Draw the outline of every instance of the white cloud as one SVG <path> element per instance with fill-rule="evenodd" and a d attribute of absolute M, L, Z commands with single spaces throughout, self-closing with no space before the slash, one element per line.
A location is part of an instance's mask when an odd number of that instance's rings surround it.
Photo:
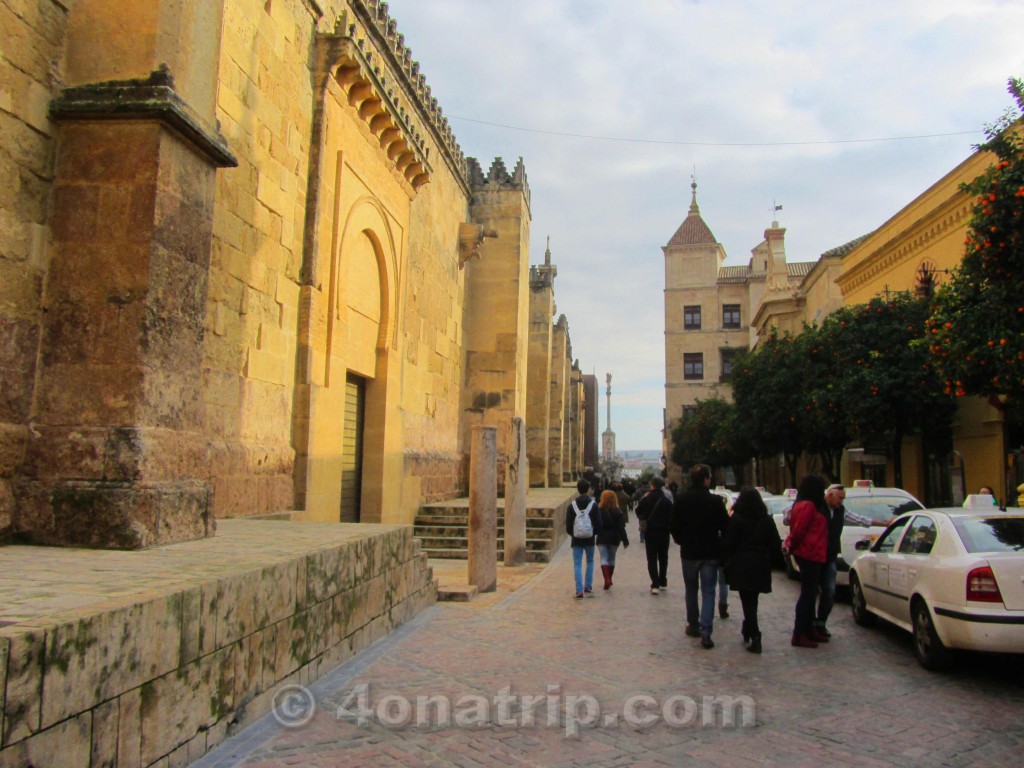
<path fill-rule="evenodd" d="M 982 130 L 1012 104 L 1004 89 L 1009 75 L 1024 76 L 1024 4 L 1016 0 L 863 0 L 857 3 L 641 0 L 390 0 L 390 10 L 465 150 L 486 168 L 499 155 L 510 165 L 523 156 L 532 192 L 531 262 L 541 262 L 548 234 L 557 269 L 556 301 L 569 320 L 573 351 L 585 373 L 596 372 L 602 384 L 602 430 L 604 373 L 613 373 L 612 422 L 620 449 L 658 449 L 663 406 L 663 258 L 661 249 L 687 214 L 690 176 L 696 166 L 702 215 L 735 264 L 744 263 L 771 220 L 773 200 L 781 203 L 790 261 L 806 261 L 875 228 L 968 155 Z M 834 142 L 965 131 L 974 134 L 915 140 L 770 146 L 707 146 L 711 143 Z M 616 141 L 560 136 L 556 132 L 635 140 Z M 532 129 L 528 131 L 490 126 L 460 118 Z"/>

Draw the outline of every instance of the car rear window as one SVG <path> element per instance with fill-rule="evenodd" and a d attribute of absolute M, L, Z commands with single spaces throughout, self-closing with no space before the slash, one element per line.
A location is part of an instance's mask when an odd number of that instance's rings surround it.
<path fill-rule="evenodd" d="M 867 496 L 863 497 L 849 496 L 844 500 L 844 506 L 849 510 L 854 510 L 857 514 L 870 518 L 880 525 L 905 512 L 920 510 L 925 508 L 915 500 L 904 497 Z"/>
<path fill-rule="evenodd" d="M 993 517 L 991 518 L 966 518 L 954 520 L 954 525 L 969 553 L 1020 551 L 1024 548 L 1024 517 Z"/>

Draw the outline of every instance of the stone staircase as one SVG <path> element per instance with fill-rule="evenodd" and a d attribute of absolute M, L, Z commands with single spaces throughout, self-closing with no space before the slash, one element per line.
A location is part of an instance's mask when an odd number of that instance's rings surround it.
<path fill-rule="evenodd" d="M 469 510 L 468 499 L 462 498 L 422 506 L 415 520 L 413 535 L 420 543 L 421 549 L 429 558 L 448 559 L 468 559 L 468 524 Z M 548 562 L 566 535 L 564 527 L 565 505 L 538 507 L 528 505 L 526 511 L 526 562 Z M 497 556 L 500 563 L 504 556 L 504 515 L 503 500 L 499 498 L 497 510 Z"/>

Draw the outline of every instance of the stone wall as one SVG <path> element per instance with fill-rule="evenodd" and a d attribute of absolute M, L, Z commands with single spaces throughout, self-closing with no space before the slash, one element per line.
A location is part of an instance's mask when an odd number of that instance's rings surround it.
<path fill-rule="evenodd" d="M 34 0 L 0 5 L 0 26 L 4 31 L 3 53 L 0 57 L 0 351 L 0 514 L 0 542 L 11 532 L 15 508 L 13 485 L 29 437 L 29 421 L 40 335 L 42 285 L 48 265 L 49 211 L 55 149 L 55 127 L 46 116 L 57 76 L 52 63 L 60 57 L 68 14 L 66 4 L 51 0 Z"/>
<path fill-rule="evenodd" d="M 183 584 L 153 592 L 137 591 L 101 604 L 0 628 L 0 701 L 3 705 L 0 766 L 44 765 L 65 768 L 127 768 L 189 764 L 232 733 L 270 711 L 273 694 L 283 682 L 307 685 L 436 601 L 436 585 L 409 527 L 365 526 L 358 535 L 335 526 L 255 521 L 227 521 L 217 538 L 189 544 L 186 550 L 144 553 L 160 559 L 152 565 L 168 567 Z M 261 565 L 247 569 L 230 564 L 239 559 L 251 561 L 262 550 L 268 554 Z"/>
<path fill-rule="evenodd" d="M 529 227 L 530 223 L 529 192 L 524 165 L 521 158 L 510 174 L 500 157 L 493 161 L 486 175 L 475 161 L 471 161 L 470 172 L 473 199 L 470 211 L 473 221 L 491 234 L 479 248 L 480 255 L 466 263 L 467 295 L 465 329 L 466 379 L 463 395 L 463 444 L 468 445 L 470 432 L 476 425 L 497 427 L 497 453 L 501 464 L 506 454 L 509 429 L 512 417 L 526 417 L 526 379 L 529 345 Z M 499 488 L 505 484 L 502 471 L 499 475 Z"/>
<path fill-rule="evenodd" d="M 311 521 L 338 521 L 340 503 L 359 482 L 359 521 L 411 523 L 421 502 L 465 493 L 466 432 L 482 418 L 506 436 L 509 419 L 527 412 L 529 322 L 529 193 L 521 160 L 510 174 L 499 158 L 486 177 L 470 167 L 386 5 L 378 0 L 160 0 L 134 9 L 126 26 L 124 0 L 19 0 L 0 14 L 12 36 L 0 66 L 0 259 L 0 539 L 15 529 L 45 543 L 82 543 L 92 546 L 145 547 L 212 533 L 214 519 L 291 511 Z M 355 386 L 364 423 L 359 473 L 348 472 L 355 452 L 344 431 Z M 498 234 L 467 252 L 465 234 Z M 564 420 L 564 401 L 542 419 Z M 489 338 L 469 340 L 469 328 Z"/>

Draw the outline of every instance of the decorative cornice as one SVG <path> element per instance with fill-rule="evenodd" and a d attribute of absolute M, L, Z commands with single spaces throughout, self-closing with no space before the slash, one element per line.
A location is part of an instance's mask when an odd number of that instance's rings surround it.
<path fill-rule="evenodd" d="M 948 234 L 950 230 L 964 227 L 971 214 L 972 198 L 964 192 L 958 191 L 928 216 L 915 222 L 873 250 L 853 267 L 839 276 L 836 281 L 845 296 L 880 275 L 888 272 L 901 263 L 914 260 L 919 252 L 929 247 L 933 241 Z M 914 286 L 908 285 L 905 290 L 911 290 Z"/>
<path fill-rule="evenodd" d="M 395 137 L 391 134 L 385 135 L 390 128 L 402 131 L 402 140 L 416 156 L 415 161 L 423 166 L 425 176 L 416 174 L 414 187 L 422 186 L 429 178 L 430 151 L 410 119 L 414 111 L 430 132 L 446 163 L 459 183 L 468 191 L 466 160 L 449 124 L 420 71 L 420 66 L 404 42 L 404 35 L 397 32 L 397 22 L 389 15 L 387 3 L 380 0 L 348 0 L 358 24 L 349 22 L 347 13 L 342 12 L 335 25 L 335 34 L 345 36 L 352 44 L 350 60 L 339 68 L 339 83 L 345 87 L 350 99 L 385 144 L 400 157 L 406 151 L 395 145 Z M 375 49 L 396 78 L 396 83 L 389 83 L 383 68 L 374 62 L 374 53 L 369 47 Z M 402 104 L 401 94 L 405 97 L 408 107 Z M 395 125 L 389 127 L 387 117 Z"/>
<path fill-rule="evenodd" d="M 218 167 L 235 167 L 239 164 L 217 129 L 209 127 L 176 92 L 172 75 L 165 64 L 145 78 L 103 82 L 66 88 L 49 104 L 49 116 L 56 121 L 91 120 L 151 120 L 163 123 L 181 135 Z"/>

